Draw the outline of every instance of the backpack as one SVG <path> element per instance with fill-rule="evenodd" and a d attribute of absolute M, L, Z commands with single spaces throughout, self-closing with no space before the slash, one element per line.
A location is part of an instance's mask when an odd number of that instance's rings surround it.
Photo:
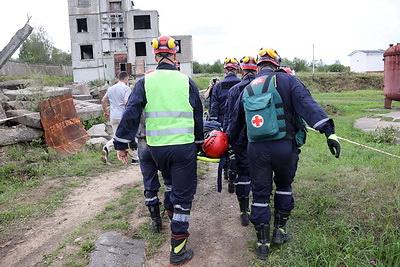
<path fill-rule="evenodd" d="M 295 125 L 296 130 L 295 133 L 287 134 L 286 125 L 285 106 L 279 93 L 276 88 L 276 73 L 270 73 L 269 75 L 259 77 L 254 80 L 247 86 L 243 92 L 243 103 L 245 112 L 245 116 L 247 128 L 247 134 L 249 142 L 259 142 L 268 140 L 293 139 L 298 147 L 299 147 L 305 144 L 307 131 L 305 121 L 296 113 L 293 114 L 294 121 L 290 121 Z"/>

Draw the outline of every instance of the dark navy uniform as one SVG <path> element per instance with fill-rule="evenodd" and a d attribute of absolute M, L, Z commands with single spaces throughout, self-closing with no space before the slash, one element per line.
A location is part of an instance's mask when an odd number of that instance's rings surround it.
<path fill-rule="evenodd" d="M 248 164 L 247 153 L 247 138 L 245 129 L 243 129 L 236 143 L 230 143 L 233 149 L 235 155 L 236 167 L 236 171 L 238 176 L 235 182 L 235 189 L 237 197 L 248 197 L 250 192 L 250 185 Z M 227 101 L 227 115 L 225 116 L 224 123 L 229 129 L 228 125 L 230 124 L 236 101 L 238 100 L 240 95 L 243 90 L 255 77 L 254 75 L 248 74 L 244 78 L 241 82 L 233 86 L 229 91 Z M 227 133 L 229 137 L 229 133 L 227 132 Z"/>
<path fill-rule="evenodd" d="M 212 97 L 210 117 L 211 120 L 216 120 L 221 123 L 222 127 L 224 128 L 223 121 L 224 123 L 224 118 L 226 111 L 226 103 L 229 89 L 233 86 L 241 81 L 235 73 L 229 72 L 222 81 L 213 86 Z"/>
<path fill-rule="evenodd" d="M 274 210 L 288 215 L 294 207 L 294 200 L 292 190 L 292 186 L 297 168 L 299 151 L 294 142 L 291 138 L 278 140 L 258 142 L 248 142 L 248 151 L 249 168 L 251 180 L 251 186 L 253 197 L 250 220 L 255 226 L 263 224 L 268 225 L 271 218 L 271 212 L 269 204 L 274 182 L 276 186 L 276 190 L 274 196 Z M 277 85 L 277 89 L 281 96 L 284 105 L 304 118 L 307 123 L 315 129 L 326 134 L 327 137 L 334 132 L 333 122 L 322 108 L 312 97 L 308 90 L 297 77 L 286 73 L 276 72 Z M 240 138 L 245 123 L 245 113 L 242 100 L 242 93 L 235 105 L 228 131 L 231 143 L 236 143 Z M 287 132 L 293 132 L 295 127 L 289 120 L 286 120 Z M 257 75 L 257 77 L 264 76 L 272 72 L 272 69 L 263 69 Z M 288 119 L 293 117 L 293 113 L 285 109 L 285 115 Z"/>
<path fill-rule="evenodd" d="M 162 178 L 170 177 L 172 181 L 163 181 L 172 185 L 170 200 L 173 204 L 174 212 L 173 218 L 171 222 L 171 231 L 174 236 L 188 236 L 189 218 L 190 211 L 197 184 L 197 178 L 196 174 L 197 168 L 196 154 L 198 149 L 196 143 L 201 144 L 204 138 L 203 131 L 203 110 L 197 87 L 192 79 L 189 78 L 189 103 L 193 109 L 194 135 L 195 142 L 191 143 L 178 145 L 148 146 L 152 157 L 156 163 L 159 170 L 164 174 L 169 174 Z M 133 91 L 129 98 L 126 108 L 115 136 L 114 143 L 116 150 L 124 150 L 128 147 L 128 143 L 134 139 L 138 129 L 142 113 L 147 103 L 145 87 L 145 76 L 136 83 Z M 158 64 L 157 70 L 176 70 L 175 66 L 165 63 Z M 147 168 L 143 166 L 145 173 Z"/>

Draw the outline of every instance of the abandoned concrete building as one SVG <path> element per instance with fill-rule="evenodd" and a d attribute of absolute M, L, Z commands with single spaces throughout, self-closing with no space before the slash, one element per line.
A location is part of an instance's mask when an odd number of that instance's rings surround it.
<path fill-rule="evenodd" d="M 120 71 L 126 71 L 135 77 L 143 75 L 147 70 L 155 69 L 157 65 L 154 58 L 151 43 L 152 39 L 161 35 L 159 31 L 159 15 L 157 10 L 142 10 L 134 8 L 134 2 L 129 0 L 68 0 L 73 76 L 75 82 L 86 82 L 97 80 L 113 81 Z M 180 63 L 181 71 L 189 76 L 193 74 L 192 63 L 192 35 L 174 35 L 170 33 L 162 33 L 172 37 L 179 42 L 179 50 L 177 54 L 177 59 Z"/>

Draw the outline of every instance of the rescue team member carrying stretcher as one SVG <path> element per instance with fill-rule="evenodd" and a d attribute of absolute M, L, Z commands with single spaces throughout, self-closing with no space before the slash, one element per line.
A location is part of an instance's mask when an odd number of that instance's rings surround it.
<path fill-rule="evenodd" d="M 120 161 L 127 163 L 127 153 L 128 143 L 134 140 L 143 110 L 145 115 L 146 139 L 150 152 L 159 169 L 163 174 L 163 178 L 170 177 L 172 186 L 170 200 L 173 205 L 173 214 L 170 226 L 171 232 L 170 266 L 178 266 L 192 259 L 194 252 L 186 247 L 188 236 L 189 221 L 192 204 L 197 184 L 197 152 L 201 150 L 204 137 L 203 132 L 203 110 L 197 87 L 191 78 L 179 72 L 173 63 L 176 59 L 177 45 L 174 39 L 168 36 L 162 36 L 152 41 L 157 67 L 153 72 L 147 74 L 136 83 L 128 101 L 126 108 L 115 136 L 114 144 Z"/>
<path fill-rule="evenodd" d="M 296 129 L 294 119 L 297 114 L 305 120 L 311 127 L 326 135 L 329 149 L 337 159 L 340 154 L 340 145 L 335 134 L 334 122 L 313 98 L 308 90 L 298 78 L 284 72 L 277 71 L 280 63 L 280 57 L 274 49 L 262 49 L 259 52 L 256 59 L 258 70 L 257 76 L 243 91 L 235 105 L 233 113 L 227 131 L 230 143 L 236 144 L 245 126 L 247 128 L 248 146 L 247 150 L 253 199 L 251 207 L 250 220 L 255 227 L 257 235 L 256 250 L 259 259 L 265 260 L 268 255 L 270 246 L 270 222 L 271 218 L 270 197 L 274 181 L 276 188 L 274 195 L 274 225 L 272 243 L 281 244 L 289 239 L 289 234 L 286 228 L 286 224 L 294 207 L 294 201 L 292 187 L 297 168 L 299 157 L 299 149 L 295 137 Z"/>
<path fill-rule="evenodd" d="M 226 76 L 218 83 L 214 85 L 212 92 L 212 98 L 210 116 L 210 120 L 217 121 L 220 123 L 222 128 L 225 129 L 227 126 L 223 125 L 226 112 L 226 106 L 228 94 L 229 91 L 233 86 L 241 81 L 237 76 L 240 67 L 237 59 L 233 57 L 227 57 L 224 61 L 224 68 Z M 236 165 L 234 155 L 230 153 L 225 154 L 222 162 L 224 171 L 224 176 L 228 181 L 228 192 L 234 193 L 234 182 L 237 176 L 236 173 Z"/>
<path fill-rule="evenodd" d="M 249 223 L 249 215 L 250 213 L 249 206 L 250 182 L 247 153 L 247 138 L 245 130 L 244 128 L 236 143 L 230 143 L 233 150 L 235 160 L 237 177 L 234 182 L 235 191 L 239 203 L 241 222 L 243 226 L 247 226 Z M 228 93 L 227 100 L 226 113 L 224 119 L 225 130 L 231 122 L 231 116 L 236 102 L 244 88 L 254 79 L 257 72 L 257 66 L 255 62 L 255 58 L 250 56 L 244 56 L 240 61 L 240 67 L 242 70 L 242 80 L 231 88 Z"/>

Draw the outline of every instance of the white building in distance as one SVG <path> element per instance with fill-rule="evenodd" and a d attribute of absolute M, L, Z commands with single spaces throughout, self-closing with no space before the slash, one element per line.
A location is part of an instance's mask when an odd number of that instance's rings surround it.
<path fill-rule="evenodd" d="M 73 76 L 75 82 L 86 82 L 97 80 L 114 81 L 120 71 L 126 71 L 135 78 L 141 76 L 148 70 L 156 68 L 157 64 L 155 60 L 151 43 L 152 39 L 160 36 L 159 27 L 159 15 L 157 10 L 145 10 L 135 9 L 133 1 L 127 0 L 68 0 Z M 189 76 L 193 75 L 193 68 L 192 35 L 181 35 L 177 36 L 170 33 L 164 33 L 179 42 L 179 50 L 177 54 L 177 59 L 180 63 L 181 71 Z"/>
<path fill-rule="evenodd" d="M 350 60 L 350 71 L 358 73 L 379 72 L 383 72 L 384 70 L 383 53 L 386 51 L 378 49 L 380 50 L 356 50 L 349 54 Z"/>

